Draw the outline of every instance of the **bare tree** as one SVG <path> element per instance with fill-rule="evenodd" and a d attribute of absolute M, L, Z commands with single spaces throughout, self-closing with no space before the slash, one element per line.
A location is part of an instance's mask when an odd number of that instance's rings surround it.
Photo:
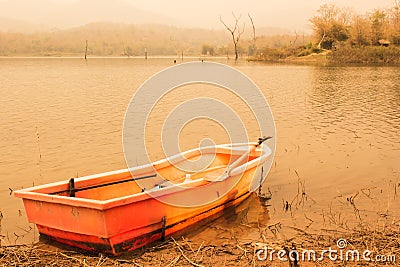
<path fill-rule="evenodd" d="M 325 32 L 324 30 L 323 35 L 317 46 L 318 49 L 321 49 L 321 44 L 324 40 L 326 36 Z"/>
<path fill-rule="evenodd" d="M 297 31 L 295 31 L 295 39 L 292 41 L 290 41 L 291 46 L 294 47 L 295 43 L 297 42 L 298 36 Z"/>
<path fill-rule="evenodd" d="M 297 43 L 298 35 L 296 30 L 295 33 L 295 38 L 292 42 L 292 40 L 290 40 L 290 43 L 292 50 L 294 56 L 296 52 L 295 45 L 296 41 Z"/>
<path fill-rule="evenodd" d="M 130 58 L 131 52 L 131 48 L 128 46 L 127 48 L 123 42 L 123 45 L 124 55 L 128 57 L 129 58 Z"/>
<path fill-rule="evenodd" d="M 226 25 L 226 23 L 222 20 L 221 15 L 219 18 L 221 22 L 230 33 L 232 35 L 232 39 L 234 47 L 235 53 L 235 62 L 238 58 L 238 43 L 242 34 L 243 34 L 245 28 L 245 24 L 243 22 L 243 27 L 240 31 L 240 28 L 238 24 L 240 20 L 241 16 L 237 17 L 236 17 L 234 13 L 232 11 L 232 14 L 235 20 L 235 24 L 233 28 Z"/>
<path fill-rule="evenodd" d="M 252 42 L 253 40 L 252 49 L 253 54 L 256 50 L 256 30 L 253 19 L 252 18 L 249 12 L 248 15 L 248 16 L 250 20 L 252 25 L 253 35 Z"/>

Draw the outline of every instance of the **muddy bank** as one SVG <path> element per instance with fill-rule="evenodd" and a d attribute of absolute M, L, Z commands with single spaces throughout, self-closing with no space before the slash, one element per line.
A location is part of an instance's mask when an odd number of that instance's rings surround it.
<path fill-rule="evenodd" d="M 298 232 L 296 236 L 286 240 L 262 238 L 251 241 L 239 238 L 229 229 L 220 229 L 230 234 L 225 239 L 199 242 L 195 239 L 183 237 L 169 240 L 141 250 L 116 257 L 100 254 L 89 254 L 78 250 L 41 243 L 33 245 L 28 245 L 0 248 L 0 265 L 7 266 L 47 266 L 51 265 L 60 266 L 272 266 L 349 266 L 362 265 L 366 266 L 387 265 L 396 265 L 396 258 L 400 252 L 398 224 L 394 224 L 384 232 L 367 230 L 350 232 L 338 231 L 322 231 L 314 233 L 301 229 L 291 228 Z M 337 254 L 326 254 L 322 257 L 322 251 L 330 249 Z M 315 258 L 307 252 L 311 246 L 316 253 Z M 340 249 L 343 245 L 337 240 L 345 240 L 347 249 Z M 361 254 L 348 254 L 349 250 L 353 251 L 357 250 Z M 285 251 L 287 254 L 278 255 L 279 251 Z M 380 262 L 374 261 L 379 254 Z M 368 248 L 369 254 L 364 254 Z M 289 254 L 294 260 L 289 259 Z"/>

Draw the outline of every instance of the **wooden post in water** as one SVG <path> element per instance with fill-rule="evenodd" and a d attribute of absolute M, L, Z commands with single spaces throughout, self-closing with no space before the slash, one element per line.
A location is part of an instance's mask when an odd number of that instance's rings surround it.
<path fill-rule="evenodd" d="M 145 60 L 147 60 L 147 48 L 145 48 Z"/>
<path fill-rule="evenodd" d="M 87 60 L 87 56 L 88 44 L 88 40 L 86 40 L 86 44 L 85 53 L 85 60 Z"/>
<path fill-rule="evenodd" d="M 183 63 L 183 56 L 184 58 L 183 51 L 182 49 L 181 56 L 181 60 Z"/>

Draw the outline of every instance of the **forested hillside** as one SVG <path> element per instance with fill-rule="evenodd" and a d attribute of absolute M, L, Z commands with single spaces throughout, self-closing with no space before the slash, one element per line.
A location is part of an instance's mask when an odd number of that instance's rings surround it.
<path fill-rule="evenodd" d="M 103 23 L 95 23 L 67 30 L 61 30 L 50 32 L 43 32 L 31 34 L 13 33 L 0 33 L 0 56 L 26 55 L 37 56 L 80 55 L 84 54 L 86 46 L 86 39 L 88 42 L 88 55 L 105 56 L 135 56 L 144 54 L 146 48 L 149 55 L 173 55 L 183 53 L 189 55 L 196 55 L 200 53 L 202 44 L 207 44 L 214 47 L 225 46 L 229 40 L 227 35 L 223 30 L 218 31 L 198 29 L 186 29 L 160 25 L 138 25 Z"/>

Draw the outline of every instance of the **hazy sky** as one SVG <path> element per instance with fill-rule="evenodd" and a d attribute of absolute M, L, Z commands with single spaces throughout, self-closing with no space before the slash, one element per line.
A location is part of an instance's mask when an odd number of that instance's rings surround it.
<path fill-rule="evenodd" d="M 138 23 L 149 22 L 165 23 L 179 26 L 212 28 L 221 29 L 222 26 L 218 19 L 220 14 L 228 24 L 232 21 L 232 11 L 246 19 L 248 25 L 247 13 L 251 13 L 257 27 L 266 26 L 284 28 L 291 30 L 306 31 L 309 27 L 309 20 L 323 3 L 334 3 L 338 6 L 351 8 L 358 13 L 363 13 L 378 8 L 386 8 L 394 6 L 395 0 L 338 0 L 334 1 L 322 0 L 276 0 L 272 1 L 264 0 L 202 0 L 198 1 L 182 0 L 55 0 L 0 0 L 0 17 L 4 17 L 42 24 L 50 23 L 52 27 L 68 27 L 95 21 L 109 21 L 135 23 L 135 18 Z"/>
<path fill-rule="evenodd" d="M 312 0 L 231 0 L 227 1 L 213 0 L 188 1 L 180 0 L 170 0 L 166 1 L 154 0 L 139 1 L 131 0 L 124 0 L 142 8 L 172 16 L 191 25 L 199 26 L 204 25 L 211 27 L 215 26 L 220 27 L 218 19 L 220 14 L 227 19 L 231 17 L 230 13 L 233 11 L 237 14 L 241 14 L 245 17 L 249 11 L 254 18 L 254 20 L 263 26 L 267 26 L 295 28 L 307 26 L 310 17 L 314 15 L 317 9 L 324 3 L 334 3 L 339 6 L 350 7 L 356 11 L 362 13 L 373 10 L 375 8 L 385 8 L 393 6 L 395 2 L 394 0 L 338 0 L 334 1 Z"/>

